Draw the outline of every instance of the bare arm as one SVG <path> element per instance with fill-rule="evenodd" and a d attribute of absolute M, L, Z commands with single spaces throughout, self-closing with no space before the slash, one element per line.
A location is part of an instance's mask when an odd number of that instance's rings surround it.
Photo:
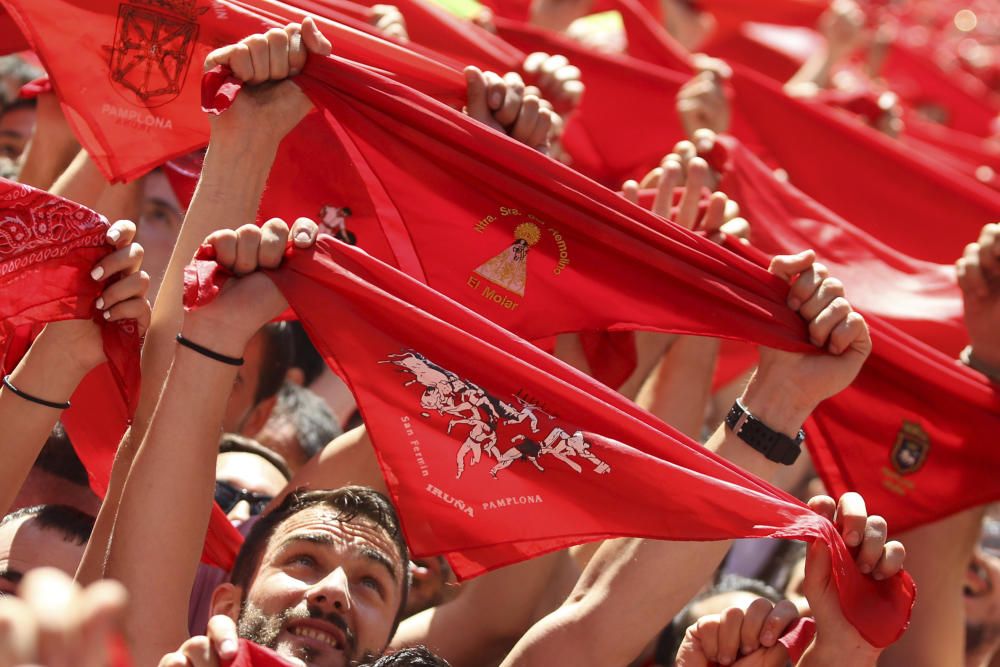
<path fill-rule="evenodd" d="M 67 402 L 79 383 L 89 371 L 105 361 L 99 325 L 90 320 L 70 320 L 47 325 L 11 374 L 11 383 L 20 390 L 32 396 L 56 403 Z M 0 515 L 5 514 L 11 505 L 60 414 L 60 410 L 27 401 L 4 387 L 0 391 L 0 424 L 4 425 L 0 441 L 0 459 L 4 462 L 0 469 Z M 124 278 L 108 285 L 104 292 L 107 308 L 114 320 L 136 318 L 142 330 L 148 325 L 149 307 L 145 299 L 149 277 L 140 272 L 142 249 L 131 242 L 136 229 L 130 222 L 120 222 L 108 230 L 119 239 L 112 245 L 118 249 L 96 264 L 110 275 L 120 272 Z"/>
<path fill-rule="evenodd" d="M 504 662 L 505 667 L 556 664 L 596 665 L 624 664 L 633 659 L 650 640 L 698 590 L 718 565 L 728 548 L 729 542 L 673 542 L 627 539 L 605 542 L 589 564 L 572 595 L 562 607 L 534 625 Z M 742 396 L 745 405 L 773 429 L 792 436 L 820 401 L 850 385 L 870 351 L 871 341 L 862 318 L 848 308 L 822 266 L 814 264 L 814 254 L 808 253 L 775 259 L 771 271 L 792 282 L 790 295 L 816 314 L 810 324 L 811 335 L 833 354 L 806 356 L 762 348 L 760 368 Z M 777 467 L 723 427 L 718 428 L 707 446 L 747 471 L 767 480 Z M 608 627 L 616 627 L 616 633 L 606 633 Z"/>

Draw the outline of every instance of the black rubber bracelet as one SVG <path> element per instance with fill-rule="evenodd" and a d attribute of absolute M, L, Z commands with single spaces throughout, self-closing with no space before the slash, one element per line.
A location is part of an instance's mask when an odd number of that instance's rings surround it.
<path fill-rule="evenodd" d="M 181 345 L 213 360 L 232 366 L 241 366 L 245 363 L 243 358 L 230 357 L 213 351 L 195 343 L 185 338 L 182 334 L 178 333 L 175 340 Z"/>
<path fill-rule="evenodd" d="M 70 402 L 54 402 L 39 398 L 20 390 L 13 385 L 10 379 L 10 375 L 3 376 L 3 385 L 16 395 L 25 400 L 47 407 L 60 410 L 64 410 L 70 408 Z"/>

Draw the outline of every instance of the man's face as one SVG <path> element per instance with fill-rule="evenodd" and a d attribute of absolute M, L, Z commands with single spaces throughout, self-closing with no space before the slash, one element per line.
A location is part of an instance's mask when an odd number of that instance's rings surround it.
<path fill-rule="evenodd" d="M 0 115 L 0 157 L 5 157 L 15 160 L 22 154 L 33 133 L 36 116 L 36 110 L 30 107 L 19 107 L 8 111 Z"/>
<path fill-rule="evenodd" d="M 217 456 L 216 471 L 216 481 L 227 483 L 237 489 L 245 490 L 260 496 L 276 497 L 287 483 L 280 471 L 266 459 L 256 454 L 245 452 L 226 452 Z M 226 515 L 234 525 L 239 526 L 250 518 L 251 514 L 250 504 L 245 500 L 240 500 Z"/>
<path fill-rule="evenodd" d="M 259 331 L 249 342 L 244 352 L 244 363 L 239 369 L 226 409 L 223 421 L 223 431 L 245 435 L 252 437 L 256 433 L 244 433 L 244 427 L 255 405 L 254 399 L 259 385 L 260 371 L 263 362 L 264 342 L 263 335 Z"/>
<path fill-rule="evenodd" d="M 40 528 L 36 519 L 29 517 L 6 523 L 0 530 L 0 595 L 7 594 L 13 595 L 21 578 L 30 570 L 40 567 L 54 567 L 73 577 L 83 556 L 84 546 L 66 540 L 58 530 Z"/>
<path fill-rule="evenodd" d="M 401 601 L 405 570 L 396 546 L 382 528 L 360 517 L 348 523 L 337 520 L 335 510 L 318 505 L 297 513 L 279 526 L 267 545 L 258 571 L 248 591 L 239 622 L 240 636 L 275 649 L 279 654 L 297 658 L 311 666 L 344 667 L 363 657 L 380 655 L 386 646 Z"/>
<path fill-rule="evenodd" d="M 136 241 L 144 247 L 143 267 L 151 277 L 151 283 L 149 293 L 150 301 L 154 299 L 164 274 L 179 233 L 184 215 L 180 205 L 166 176 L 160 169 L 147 175 L 143 181 L 143 196 L 138 224 Z"/>

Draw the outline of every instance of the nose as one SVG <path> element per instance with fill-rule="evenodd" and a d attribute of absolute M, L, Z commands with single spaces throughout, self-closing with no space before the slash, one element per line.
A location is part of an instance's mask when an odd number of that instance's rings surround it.
<path fill-rule="evenodd" d="M 231 523 L 238 526 L 247 521 L 250 517 L 250 504 L 245 500 L 241 500 L 231 509 L 227 515 Z"/>
<path fill-rule="evenodd" d="M 324 612 L 330 612 L 347 613 L 351 607 L 351 601 L 349 589 L 349 579 L 343 568 L 338 567 L 322 579 L 316 582 L 309 590 L 307 594 L 307 601 L 311 607 L 319 608 Z"/>

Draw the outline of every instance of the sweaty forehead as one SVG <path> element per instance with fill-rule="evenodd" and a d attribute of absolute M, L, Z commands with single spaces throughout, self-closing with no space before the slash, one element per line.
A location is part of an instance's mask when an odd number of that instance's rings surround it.
<path fill-rule="evenodd" d="M 397 547 L 384 528 L 366 517 L 356 517 L 349 521 L 341 521 L 336 510 L 327 506 L 321 505 L 308 508 L 289 517 L 276 528 L 269 541 L 264 561 L 290 540 L 303 539 L 328 543 L 335 547 L 347 550 L 366 549 L 374 549 L 383 553 L 395 564 L 399 572 L 405 571 Z"/>

